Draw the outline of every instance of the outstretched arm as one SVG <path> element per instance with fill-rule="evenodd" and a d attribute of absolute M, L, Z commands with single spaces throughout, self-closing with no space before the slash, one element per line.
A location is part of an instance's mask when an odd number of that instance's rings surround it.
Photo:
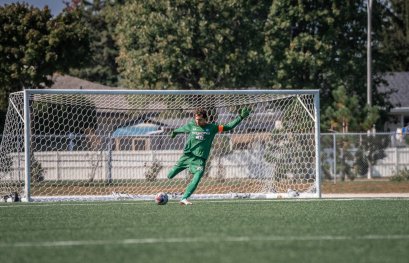
<path fill-rule="evenodd" d="M 223 131 L 227 131 L 231 130 L 237 126 L 242 120 L 249 116 L 250 112 L 250 109 L 248 108 L 245 108 L 241 109 L 238 117 L 237 117 L 232 121 L 224 125 L 223 126 Z"/>
<path fill-rule="evenodd" d="M 171 137 L 173 138 L 178 134 L 182 133 L 186 133 L 190 132 L 191 128 L 191 124 L 189 123 L 176 129 L 171 132 Z"/>

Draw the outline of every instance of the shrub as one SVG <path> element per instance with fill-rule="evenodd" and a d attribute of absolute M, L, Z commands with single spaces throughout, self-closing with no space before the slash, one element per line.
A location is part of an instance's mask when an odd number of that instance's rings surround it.
<path fill-rule="evenodd" d="M 44 179 L 44 174 L 45 172 L 40 162 L 38 161 L 33 157 L 32 156 L 31 177 L 31 182 L 42 182 Z"/>
<path fill-rule="evenodd" d="M 409 169 L 405 167 L 404 169 L 398 170 L 398 171 L 394 173 L 394 175 L 390 177 L 390 181 L 400 182 L 403 181 L 409 181 Z"/>
<path fill-rule="evenodd" d="M 159 173 L 163 167 L 163 166 L 159 161 L 155 160 L 145 173 L 144 175 L 145 175 L 146 180 L 151 182 L 156 181 L 157 177 Z"/>

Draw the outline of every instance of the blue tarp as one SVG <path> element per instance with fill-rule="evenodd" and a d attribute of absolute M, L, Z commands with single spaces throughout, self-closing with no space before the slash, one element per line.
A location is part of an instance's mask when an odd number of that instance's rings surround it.
<path fill-rule="evenodd" d="M 155 134 L 162 133 L 163 131 L 160 126 L 153 124 L 148 124 L 143 123 L 134 125 L 130 126 L 124 127 L 119 128 L 113 132 L 112 136 L 114 137 L 131 136 L 143 136 Z"/>

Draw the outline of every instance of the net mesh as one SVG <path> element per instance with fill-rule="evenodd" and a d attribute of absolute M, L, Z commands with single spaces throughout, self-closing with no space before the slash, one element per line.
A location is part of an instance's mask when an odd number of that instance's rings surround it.
<path fill-rule="evenodd" d="M 176 199 L 183 193 L 192 176 L 187 170 L 169 180 L 166 175 L 182 154 L 187 135 L 180 135 L 172 139 L 169 135 L 171 131 L 191 121 L 195 109 L 202 108 L 207 111 L 209 121 L 222 124 L 232 121 L 243 107 L 251 108 L 251 115 L 231 131 L 216 135 L 210 156 L 207 161 L 205 173 L 193 198 L 231 196 L 238 197 L 259 196 L 263 194 L 278 195 L 292 191 L 300 194 L 316 192 L 315 111 L 313 94 L 276 94 L 272 93 L 242 94 L 143 94 L 137 93 L 111 94 L 107 92 L 103 94 L 32 94 L 29 98 L 31 136 L 30 141 L 30 195 L 33 199 L 82 198 L 150 198 L 158 192 L 166 192 Z M 0 192 L 1 196 L 16 192 L 24 195 L 25 176 L 24 150 L 23 92 L 12 94 L 0 151 Z"/>

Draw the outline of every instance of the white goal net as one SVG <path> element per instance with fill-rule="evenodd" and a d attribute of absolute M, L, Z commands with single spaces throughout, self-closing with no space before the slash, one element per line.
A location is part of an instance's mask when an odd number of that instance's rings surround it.
<path fill-rule="evenodd" d="M 169 181 L 167 174 L 182 154 L 187 135 L 181 134 L 174 138 L 170 136 L 172 130 L 186 124 L 194 118 L 194 109 L 201 108 L 207 111 L 210 122 L 225 124 L 237 117 L 240 109 L 248 106 L 252 113 L 233 130 L 216 135 L 204 175 L 192 198 L 254 198 L 319 197 L 319 92 L 314 90 L 162 91 L 130 91 L 52 90 L 27 90 L 11 94 L 5 127 L 0 148 L 0 196 L 5 197 L 16 194 L 29 201 L 56 200 L 75 200 L 152 199 L 157 192 L 167 192 L 171 198 L 180 198 L 192 176 L 187 169 Z"/>

